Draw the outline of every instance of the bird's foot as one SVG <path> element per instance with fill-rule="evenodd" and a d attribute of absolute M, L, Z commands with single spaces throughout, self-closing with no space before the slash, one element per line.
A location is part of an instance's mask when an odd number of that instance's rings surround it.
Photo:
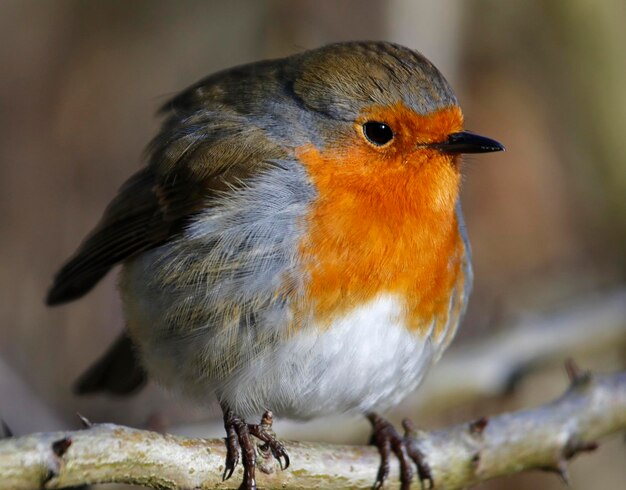
<path fill-rule="evenodd" d="M 290 463 L 289 457 L 284 447 L 276 438 L 271 428 L 273 421 L 272 411 L 265 411 L 260 424 L 249 424 L 230 409 L 224 409 L 224 423 L 227 435 L 225 439 L 227 451 L 223 480 L 230 479 L 239 461 L 240 453 L 245 476 L 239 489 L 256 490 L 255 470 L 256 466 L 256 447 L 250 436 L 257 438 L 264 443 L 258 448 L 265 453 L 271 453 L 282 469 L 286 469 Z"/>
<path fill-rule="evenodd" d="M 248 424 L 248 428 L 251 434 L 264 443 L 260 448 L 263 452 L 267 453 L 269 451 L 278 462 L 282 470 L 287 469 L 290 464 L 290 459 L 283 445 L 276 437 L 272 429 L 273 419 L 272 411 L 266 410 L 263 415 L 260 424 Z"/>
<path fill-rule="evenodd" d="M 393 425 L 376 413 L 366 415 L 372 425 L 373 432 L 370 443 L 378 448 L 381 458 L 381 462 L 373 489 L 381 489 L 389 474 L 389 458 L 391 451 L 398 457 L 400 464 L 400 472 L 401 490 L 409 490 L 413 476 L 412 461 L 416 465 L 422 488 L 433 488 L 433 482 L 431 474 L 423 455 L 411 439 L 410 435 L 414 430 L 409 420 L 402 422 L 406 432 L 404 437 L 399 436 Z"/>

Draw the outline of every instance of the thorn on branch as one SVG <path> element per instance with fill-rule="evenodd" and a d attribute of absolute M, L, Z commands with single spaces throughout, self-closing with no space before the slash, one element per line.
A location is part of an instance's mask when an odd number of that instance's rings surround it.
<path fill-rule="evenodd" d="M 61 458 L 66 452 L 72 443 L 72 439 L 69 437 L 65 437 L 52 443 L 52 450 L 57 457 Z"/>
<path fill-rule="evenodd" d="M 470 435 L 477 439 L 482 439 L 483 433 L 489 422 L 488 418 L 483 416 L 478 419 L 473 421 L 468 424 L 468 431 Z M 473 468 L 475 473 L 478 473 L 481 461 L 481 449 L 477 449 L 477 451 L 472 455 L 471 462 Z"/>
<path fill-rule="evenodd" d="M 569 487 L 571 484 L 568 468 L 565 460 L 561 460 L 554 466 L 548 466 L 540 468 L 543 472 L 544 471 L 557 474 L 559 478 L 563 484 Z"/>
<path fill-rule="evenodd" d="M 93 425 L 94 424 L 90 421 L 84 416 L 78 412 L 76 412 L 76 414 L 81 422 L 83 428 L 88 429 L 92 427 Z"/>
<path fill-rule="evenodd" d="M 469 423 L 468 427 L 470 434 L 477 435 L 481 435 L 487 426 L 489 421 L 489 419 L 483 416 L 478 419 L 474 421 Z"/>
<path fill-rule="evenodd" d="M 567 487 L 571 486 L 571 481 L 568 468 L 566 462 L 562 460 L 561 460 L 557 466 L 557 472 L 560 478 L 564 485 L 569 486 Z"/>
<path fill-rule="evenodd" d="M 565 359 L 565 369 L 572 387 L 581 387 L 587 385 L 591 381 L 592 377 L 591 372 L 587 371 L 581 369 L 572 358 Z"/>
<path fill-rule="evenodd" d="M 50 447 L 52 451 L 52 456 L 47 459 L 47 473 L 44 478 L 42 488 L 48 482 L 59 474 L 59 470 L 61 465 L 61 459 L 71 445 L 73 440 L 69 437 L 64 437 L 53 442 Z"/>
<path fill-rule="evenodd" d="M 0 419 L 2 433 L 1 431 L 0 435 L 0 439 L 10 438 L 14 436 L 13 432 L 8 425 L 4 419 Z"/>
<path fill-rule="evenodd" d="M 585 442 L 570 438 L 563 449 L 563 457 L 567 460 L 571 459 L 579 453 L 584 452 L 591 452 L 597 450 L 600 445 L 596 442 Z"/>

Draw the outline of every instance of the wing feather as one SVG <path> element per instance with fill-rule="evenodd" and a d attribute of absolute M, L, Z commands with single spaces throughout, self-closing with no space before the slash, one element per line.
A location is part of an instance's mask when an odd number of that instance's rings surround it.
<path fill-rule="evenodd" d="M 55 305 L 71 301 L 85 295 L 113 266 L 170 240 L 182 231 L 186 223 L 199 211 L 211 205 L 222 196 L 245 184 L 249 177 L 267 168 L 286 156 L 285 149 L 267 136 L 264 128 L 249 122 L 250 100 L 229 94 L 229 84 L 223 82 L 231 75 L 225 73 L 205 80 L 191 87 L 168 103 L 161 111 L 167 115 L 160 132 L 148 147 L 149 164 L 128 180 L 108 207 L 96 228 L 89 234 L 75 253 L 56 275 L 46 300 L 48 305 Z"/>
<path fill-rule="evenodd" d="M 179 185 L 165 189 L 156 181 L 156 177 L 149 167 L 131 177 L 108 207 L 98 225 L 80 246 L 77 252 L 61 269 L 56 275 L 47 297 L 47 305 L 54 305 L 64 303 L 78 298 L 90 291 L 101 278 L 115 265 L 141 252 L 164 243 L 183 226 L 185 218 L 193 214 L 194 208 L 199 208 L 199 203 L 194 203 L 192 199 L 178 200 L 166 197 L 181 192 Z"/>

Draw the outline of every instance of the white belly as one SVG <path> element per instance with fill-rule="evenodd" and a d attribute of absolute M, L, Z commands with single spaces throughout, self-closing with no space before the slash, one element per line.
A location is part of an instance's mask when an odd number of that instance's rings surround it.
<path fill-rule="evenodd" d="M 385 294 L 354 310 L 325 327 L 306 329 L 295 334 L 283 344 L 257 358 L 249 365 L 235 373 L 220 389 L 221 399 L 237 412 L 248 417 L 270 407 L 277 415 L 305 419 L 337 412 L 383 410 L 398 403 L 418 385 L 433 357 L 433 349 L 429 340 L 408 331 L 404 326 L 403 302 L 391 294 Z"/>

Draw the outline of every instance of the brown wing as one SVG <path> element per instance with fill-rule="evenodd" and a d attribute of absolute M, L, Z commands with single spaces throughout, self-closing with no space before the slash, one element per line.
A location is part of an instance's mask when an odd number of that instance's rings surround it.
<path fill-rule="evenodd" d="M 213 202 L 214 198 L 241 185 L 252 175 L 261 171 L 285 156 L 285 149 L 268 138 L 263 126 L 250 120 L 262 98 L 260 91 L 277 90 L 268 80 L 275 75 L 270 62 L 227 71 L 208 78 L 184 91 L 165 105 L 160 111 L 166 118 L 160 132 L 149 147 L 150 159 L 149 165 L 129 179 L 106 210 L 99 224 L 55 277 L 47 298 L 48 305 L 60 304 L 82 297 L 116 264 L 169 240 L 182 230 L 190 217 Z"/>
<path fill-rule="evenodd" d="M 159 112 L 167 116 L 160 132 L 149 148 L 150 164 L 128 180 L 108 207 L 99 223 L 55 277 L 47 298 L 48 305 L 61 304 L 78 298 L 90 291 L 113 266 L 172 239 L 183 230 L 186 223 L 200 210 L 213 205 L 220 196 L 244 185 L 249 177 L 268 168 L 286 156 L 286 150 L 268 138 L 263 124 L 252 124 L 249 119 L 259 101 L 265 100 L 259 91 L 270 89 L 275 96 L 278 87 L 269 83 L 272 74 L 257 77 L 257 84 L 249 82 L 262 71 L 262 63 L 222 73 L 206 79 L 191 87 L 165 105 Z M 80 394 L 104 391 L 114 394 L 125 394 L 141 387 L 147 380 L 129 336 L 124 333 L 96 364 L 83 374 L 75 386 L 75 391 Z M 286 127 L 285 134 L 292 130 Z"/>
<path fill-rule="evenodd" d="M 47 297 L 47 305 L 56 305 L 76 299 L 85 294 L 116 264 L 141 252 L 165 242 L 182 227 L 185 218 L 192 214 L 199 204 L 183 194 L 180 188 L 182 184 L 168 185 L 157 182 L 154 173 L 147 167 L 129 179 L 106 210 L 99 224 L 81 245 L 76 253 L 62 268 L 57 274 Z"/>
<path fill-rule="evenodd" d="M 241 131 L 242 121 L 235 118 L 222 118 L 219 125 L 192 120 L 192 127 L 170 122 L 153 143 L 151 164 L 128 180 L 108 207 L 98 225 L 80 246 L 76 253 L 57 273 L 47 297 L 47 305 L 55 305 L 71 301 L 85 295 L 115 265 L 137 254 L 162 244 L 178 234 L 193 215 L 213 202 L 214 198 L 241 185 L 252 175 L 272 165 L 274 161 L 285 156 L 284 151 L 275 144 L 270 143 L 258 127 Z"/>

